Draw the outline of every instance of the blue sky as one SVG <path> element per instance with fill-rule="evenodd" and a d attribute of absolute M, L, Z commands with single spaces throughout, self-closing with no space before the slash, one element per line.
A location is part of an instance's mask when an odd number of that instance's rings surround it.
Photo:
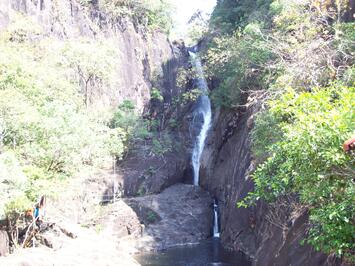
<path fill-rule="evenodd" d="M 195 12 L 200 9 L 201 10 L 207 13 L 211 13 L 213 9 L 213 8 L 216 4 L 216 0 L 170 0 L 172 3 L 176 8 L 176 12 L 174 12 L 174 19 L 176 22 L 176 27 L 175 32 L 178 33 L 185 33 L 187 29 L 187 23 L 188 21 Z"/>

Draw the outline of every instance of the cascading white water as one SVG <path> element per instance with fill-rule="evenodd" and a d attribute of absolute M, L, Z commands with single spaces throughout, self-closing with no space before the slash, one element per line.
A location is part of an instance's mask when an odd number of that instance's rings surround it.
<path fill-rule="evenodd" d="M 209 97 L 207 96 L 208 88 L 206 80 L 204 76 L 202 65 L 200 60 L 196 54 L 192 52 L 189 52 L 190 56 L 192 59 L 195 65 L 197 77 L 196 82 L 197 87 L 202 93 L 197 102 L 197 107 L 195 111 L 195 116 L 203 116 L 203 122 L 201 130 L 197 138 L 193 149 L 192 158 L 192 162 L 194 174 L 194 185 L 199 186 L 199 180 L 200 160 L 202 152 L 203 151 L 208 130 L 209 130 L 211 122 L 211 105 Z"/>
<path fill-rule="evenodd" d="M 206 80 L 204 76 L 202 65 L 200 60 L 196 54 L 192 52 L 189 52 L 191 58 L 195 65 L 197 77 L 196 80 L 196 85 L 198 89 L 202 92 L 202 95 L 198 98 L 197 103 L 197 107 L 195 110 L 195 117 L 199 117 L 202 116 L 203 120 L 202 126 L 199 134 L 195 142 L 195 143 L 192 155 L 192 162 L 194 174 L 194 185 L 199 186 L 199 181 L 200 159 L 203 151 L 207 134 L 211 124 L 211 105 L 209 97 L 207 96 L 208 88 Z M 218 222 L 218 207 L 217 202 L 218 201 L 214 200 L 213 209 L 214 213 L 213 230 L 213 238 L 219 238 L 220 236 Z"/>
<path fill-rule="evenodd" d="M 213 231 L 213 237 L 218 238 L 220 237 L 219 227 L 218 224 L 218 206 L 216 200 L 214 200 L 214 214 Z"/>

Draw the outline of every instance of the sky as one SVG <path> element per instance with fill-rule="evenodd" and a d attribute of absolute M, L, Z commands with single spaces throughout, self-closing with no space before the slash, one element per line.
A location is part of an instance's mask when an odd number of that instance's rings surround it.
<path fill-rule="evenodd" d="M 187 23 L 188 21 L 195 12 L 200 9 L 201 10 L 206 13 L 211 13 L 213 9 L 216 4 L 216 0 L 170 0 L 172 3 L 176 8 L 176 12 L 174 12 L 174 19 L 176 24 L 176 28 L 175 30 L 176 34 L 186 33 L 188 26 L 187 28 Z"/>

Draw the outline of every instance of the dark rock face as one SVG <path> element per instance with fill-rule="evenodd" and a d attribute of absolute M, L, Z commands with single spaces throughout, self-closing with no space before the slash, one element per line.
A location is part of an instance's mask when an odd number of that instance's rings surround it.
<path fill-rule="evenodd" d="M 260 222 L 260 227 L 256 228 L 258 250 L 255 255 L 255 265 L 307 265 L 311 266 L 316 265 L 345 265 L 333 255 L 329 256 L 318 252 L 315 252 L 313 248 L 308 245 L 299 245 L 303 238 L 304 239 L 308 221 L 308 215 L 306 211 L 298 213 L 295 211 L 290 219 L 285 219 L 286 215 L 282 217 L 274 217 L 271 215 L 278 213 L 278 203 L 274 206 L 276 208 L 260 210 L 259 211 L 264 212 L 264 218 Z M 284 223 L 289 222 L 288 226 Z"/>
<path fill-rule="evenodd" d="M 9 239 L 8 235 L 6 231 L 0 231 L 0 256 L 6 256 L 9 252 Z"/>
<path fill-rule="evenodd" d="M 249 147 L 250 142 L 248 136 L 250 130 L 246 125 L 249 117 L 253 110 L 247 110 L 231 112 L 223 111 L 218 111 L 215 115 L 213 125 L 209 134 L 203 155 L 201 166 L 201 185 L 213 194 L 212 195 L 218 199 L 221 216 L 221 240 L 229 247 L 235 249 L 241 249 L 249 255 L 254 253 L 256 249 L 255 236 L 252 228 L 250 224 L 250 220 L 254 215 L 253 209 L 237 209 L 236 204 L 237 200 L 242 198 L 252 189 L 253 185 L 251 180 L 245 177 L 250 166 L 251 158 Z"/>
<path fill-rule="evenodd" d="M 341 262 L 333 257 L 314 251 L 310 245 L 301 245 L 300 241 L 304 238 L 308 221 L 308 213 L 297 205 L 293 199 L 284 200 L 271 205 L 260 202 L 257 206 L 245 209 L 236 207 L 236 203 L 244 197 L 247 193 L 253 189 L 253 183 L 248 174 L 255 168 L 250 148 L 250 134 L 253 124 L 253 118 L 258 109 L 259 102 L 253 102 L 249 99 L 246 106 L 238 110 L 228 111 L 219 110 L 215 112 L 213 124 L 206 145 L 201 164 L 201 180 L 202 186 L 218 199 L 221 216 L 221 240 L 226 246 L 236 250 L 241 250 L 253 258 L 255 265 L 301 265 L 341 265 Z"/>
<path fill-rule="evenodd" d="M 158 156 L 151 156 L 141 149 L 132 151 L 128 157 L 121 163 L 118 171 L 121 177 L 121 182 L 123 183 L 124 193 L 127 196 L 141 196 L 152 193 L 159 193 L 164 189 L 174 184 L 181 182 L 187 160 L 185 160 L 183 153 L 178 153 L 170 152 L 162 157 Z"/>

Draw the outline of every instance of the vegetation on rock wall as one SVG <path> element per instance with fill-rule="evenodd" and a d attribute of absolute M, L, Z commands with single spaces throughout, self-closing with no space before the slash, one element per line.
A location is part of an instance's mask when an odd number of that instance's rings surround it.
<path fill-rule="evenodd" d="M 93 86 L 109 86 L 114 71 L 113 64 L 115 53 L 109 40 L 89 40 L 85 39 L 63 40 L 47 37 L 36 38 L 40 35 L 40 27 L 26 17 L 17 15 L 8 30 L 2 33 L 0 44 L 0 204 L 0 216 L 18 213 L 31 206 L 37 200 L 39 195 L 54 193 L 56 186 L 85 168 L 101 167 L 111 162 L 113 156 L 121 158 L 126 149 L 130 132 L 123 125 L 111 128 L 109 123 L 114 114 L 109 110 L 92 110 L 88 107 L 91 95 L 88 89 L 88 81 Z"/>
<path fill-rule="evenodd" d="M 64 184 L 67 180 L 82 171 L 97 169 L 111 164 L 112 158 L 121 159 L 133 142 L 151 140 L 151 152 L 159 156 L 172 149 L 172 143 L 168 136 L 157 134 L 157 121 L 144 120 L 137 114 L 133 103 L 128 100 L 123 101 L 114 111 L 110 107 L 92 106 L 99 91 L 104 91 L 115 86 L 117 49 L 112 39 L 99 37 L 91 38 L 60 39 L 46 35 L 41 26 L 32 17 L 23 15 L 12 10 L 10 16 L 11 22 L 0 35 L 0 218 L 11 215 L 15 218 L 26 209 L 32 206 L 41 194 L 51 195 L 55 194 L 55 187 Z M 77 3 L 85 9 L 99 15 L 107 23 L 119 23 L 128 18 L 137 26 L 142 26 L 150 30 L 158 29 L 168 32 L 172 26 L 171 15 L 171 7 L 166 0 L 131 0 L 101 1 L 81 0 Z M 158 89 L 152 89 L 152 99 L 161 102 L 163 98 Z"/>
<path fill-rule="evenodd" d="M 355 133 L 354 116 L 354 57 L 355 33 L 352 13 L 349 1 L 301 1 L 269 0 L 241 1 L 223 0 L 218 2 L 210 22 L 210 34 L 212 41 L 205 54 L 207 71 L 220 85 L 211 93 L 214 104 L 229 108 L 233 108 L 241 104 L 242 96 L 263 92 L 265 105 L 257 116 L 252 134 L 253 153 L 258 165 L 253 177 L 256 189 L 237 205 L 246 207 L 260 199 L 271 201 L 295 194 L 302 205 L 310 214 L 309 230 L 306 241 L 320 251 L 336 254 L 352 261 L 355 248 L 353 238 L 355 233 L 354 224 L 354 154 L 346 153 L 342 150 L 342 143 Z"/>
<path fill-rule="evenodd" d="M 353 240 L 354 230 L 353 224 L 354 206 L 353 208 L 355 188 L 352 180 L 355 174 L 354 167 L 354 155 L 345 153 L 341 148 L 344 141 L 351 137 L 354 127 L 354 111 L 355 88 L 336 84 L 329 87 L 316 89 L 311 92 L 305 92 L 297 93 L 291 88 L 278 99 L 269 101 L 269 109 L 263 113 L 259 115 L 254 132 L 254 150 L 263 151 L 269 154 L 264 163 L 260 164 L 253 176 L 255 183 L 255 192 L 251 193 L 243 202 L 251 203 L 260 198 L 268 200 L 274 200 L 280 196 L 289 195 L 295 192 L 299 195 L 302 203 L 310 209 L 310 220 L 313 225 L 310 229 L 309 236 L 309 242 L 319 250 L 327 252 L 336 252 L 340 255 L 350 256 L 354 246 Z M 258 139 L 266 133 L 272 133 L 274 123 L 277 127 L 277 138 L 272 135 L 273 141 L 268 138 Z M 262 121 L 266 114 L 276 120 L 270 123 Z"/>
<path fill-rule="evenodd" d="M 173 9 L 169 1 L 163 0 L 101 0 L 97 1 L 89 0 L 79 0 L 80 3 L 85 6 L 98 5 L 100 10 L 102 10 L 107 15 L 110 20 L 115 21 L 122 18 L 127 17 L 131 18 L 134 22 L 147 28 L 153 30 L 160 29 L 167 33 L 171 30 L 172 26 L 172 22 L 171 13 Z"/>

